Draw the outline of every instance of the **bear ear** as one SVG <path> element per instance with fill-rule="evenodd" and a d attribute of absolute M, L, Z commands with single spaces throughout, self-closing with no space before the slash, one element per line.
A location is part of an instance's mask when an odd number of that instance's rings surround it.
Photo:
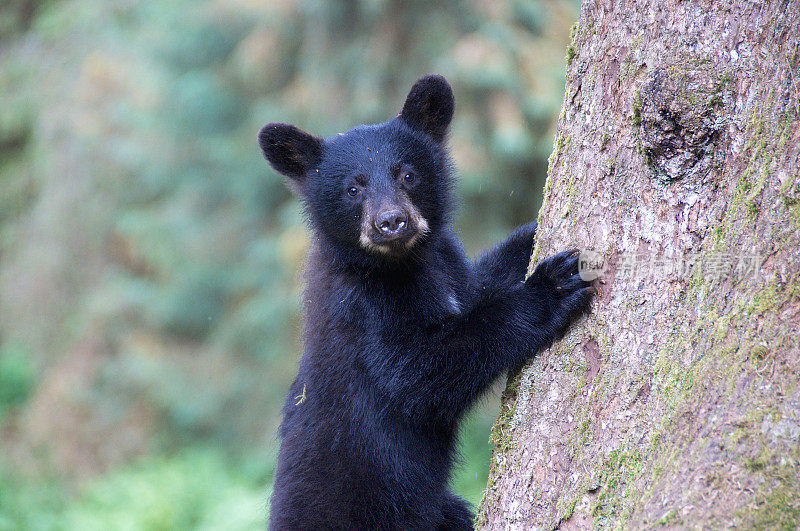
<path fill-rule="evenodd" d="M 444 77 L 437 75 L 428 75 L 419 79 L 413 86 L 408 95 L 399 117 L 412 127 L 424 131 L 440 142 L 444 140 L 454 112 L 454 97 L 451 87 Z"/>
<path fill-rule="evenodd" d="M 259 144 L 264 155 L 274 169 L 280 173 L 298 182 L 302 182 L 308 172 L 319 164 L 322 156 L 324 141 L 320 138 L 309 134 L 292 125 L 280 123 L 271 123 L 264 126 L 260 131 L 258 136 Z"/>

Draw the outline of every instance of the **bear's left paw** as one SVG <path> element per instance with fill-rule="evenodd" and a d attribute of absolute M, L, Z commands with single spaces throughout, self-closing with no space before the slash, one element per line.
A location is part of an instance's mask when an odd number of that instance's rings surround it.
<path fill-rule="evenodd" d="M 526 282 L 530 285 L 536 287 L 550 309 L 551 323 L 559 338 L 563 336 L 570 325 L 584 314 L 590 311 L 592 298 L 596 295 L 596 290 L 591 283 L 582 279 L 578 272 L 579 251 L 574 249 L 559 253 L 541 262 Z"/>

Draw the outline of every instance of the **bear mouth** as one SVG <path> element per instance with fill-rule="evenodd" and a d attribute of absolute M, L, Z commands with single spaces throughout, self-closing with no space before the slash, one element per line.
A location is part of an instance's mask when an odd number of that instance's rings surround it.
<path fill-rule="evenodd" d="M 375 224 L 364 224 L 359 238 L 359 243 L 366 251 L 389 257 L 402 257 L 411 251 L 430 231 L 428 221 L 413 208 L 407 222 L 402 230 L 390 233 L 378 230 Z"/>
<path fill-rule="evenodd" d="M 398 256 L 403 255 L 412 249 L 419 239 L 420 233 L 417 227 L 408 226 L 406 229 L 399 233 L 389 235 L 381 233 L 377 231 L 371 231 L 367 234 L 361 234 L 360 241 L 361 246 L 367 250 L 386 255 Z"/>

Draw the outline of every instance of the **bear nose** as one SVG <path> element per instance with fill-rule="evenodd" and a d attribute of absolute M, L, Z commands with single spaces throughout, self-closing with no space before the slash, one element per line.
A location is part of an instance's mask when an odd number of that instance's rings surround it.
<path fill-rule="evenodd" d="M 407 226 L 407 217 L 406 213 L 398 209 L 392 209 L 378 214 L 375 221 L 376 228 L 382 233 L 390 235 L 397 233 Z"/>

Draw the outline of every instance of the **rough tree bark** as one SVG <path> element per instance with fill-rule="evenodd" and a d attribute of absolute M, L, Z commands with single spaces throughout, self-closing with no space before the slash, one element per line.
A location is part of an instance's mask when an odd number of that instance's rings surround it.
<path fill-rule="evenodd" d="M 795 528 L 800 522 L 800 117 L 800 0 L 586 0 L 567 55 L 566 91 L 552 154 L 533 261 L 569 247 L 595 249 L 606 259 L 605 282 L 592 314 L 566 337 L 510 379 L 492 436 L 495 447 L 489 481 L 477 522 L 488 529 L 683 526 L 717 528 L 728 526 Z"/>

